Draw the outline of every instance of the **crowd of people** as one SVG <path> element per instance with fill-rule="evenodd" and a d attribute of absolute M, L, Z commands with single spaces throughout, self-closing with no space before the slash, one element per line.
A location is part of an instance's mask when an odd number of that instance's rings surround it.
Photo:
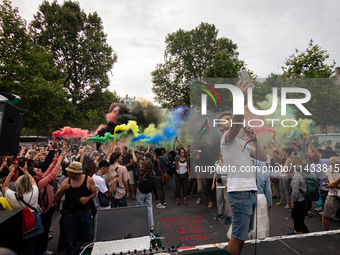
<path fill-rule="evenodd" d="M 111 208 L 128 206 L 127 199 L 135 201 L 136 206 L 146 205 L 148 210 L 148 219 L 150 231 L 154 230 L 153 210 L 153 200 L 158 201 L 156 209 L 166 209 L 166 198 L 163 185 L 168 181 L 171 191 L 171 197 L 175 206 L 188 204 L 188 196 L 197 195 L 196 205 L 202 204 L 204 195 L 209 201 L 206 207 L 210 208 L 217 204 L 217 214 L 214 220 L 220 220 L 225 217 L 225 224 L 232 223 L 228 233 L 229 239 L 228 251 L 233 255 L 241 252 L 244 241 L 248 239 L 269 237 L 269 219 L 268 214 L 272 208 L 273 198 L 280 198 L 276 205 L 284 205 L 285 210 L 291 209 L 292 225 L 293 230 L 290 234 L 309 233 L 308 227 L 304 223 L 305 216 L 311 217 L 313 213 L 311 209 L 314 198 L 310 198 L 310 180 L 316 182 L 320 207 L 316 209 L 322 217 L 322 226 L 325 231 L 329 230 L 331 219 L 339 217 L 340 193 L 340 159 L 329 143 L 325 154 L 314 141 L 310 141 L 306 135 L 292 142 L 290 146 L 281 149 L 275 138 L 262 147 L 257 141 L 253 130 L 248 126 L 244 127 L 244 138 L 238 138 L 242 126 L 229 126 L 229 120 L 242 123 L 243 115 L 234 116 L 228 112 L 223 112 L 218 118 L 228 120 L 226 124 L 219 124 L 219 129 L 222 133 L 220 144 L 214 152 L 215 158 L 210 159 L 218 170 L 208 179 L 195 171 L 195 167 L 204 156 L 202 151 L 196 148 L 184 147 L 176 137 L 172 148 L 158 148 L 138 146 L 129 148 L 117 146 L 115 137 L 111 144 L 102 144 L 98 151 L 95 143 L 84 144 L 77 140 L 63 140 L 43 146 L 35 144 L 30 148 L 21 145 L 17 155 L 0 157 L 0 171 L 1 189 L 0 210 L 21 209 L 27 207 L 36 219 L 36 227 L 23 235 L 23 254 L 52 254 L 47 248 L 52 218 L 56 208 L 60 208 L 60 223 L 59 250 L 66 249 L 68 255 L 77 250 L 78 236 L 84 242 L 91 242 L 94 237 L 94 221 L 97 211 Z M 222 166 L 234 165 L 238 170 L 243 166 L 253 166 L 257 169 L 256 173 L 230 172 L 221 171 Z M 288 169 L 278 173 L 264 170 L 270 168 Z"/>

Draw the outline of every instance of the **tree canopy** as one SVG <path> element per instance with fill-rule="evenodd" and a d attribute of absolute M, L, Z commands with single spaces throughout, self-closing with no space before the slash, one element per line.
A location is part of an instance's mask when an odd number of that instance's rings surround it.
<path fill-rule="evenodd" d="M 232 40 L 224 37 L 218 38 L 218 30 L 215 25 L 202 22 L 198 27 L 189 31 L 181 29 L 173 33 L 167 35 L 165 40 L 166 46 L 164 57 L 164 63 L 160 63 L 156 65 L 156 69 L 151 73 L 153 85 L 153 91 L 156 95 L 155 100 L 160 103 L 163 107 L 172 108 L 181 105 L 190 105 L 190 84 L 192 79 L 196 79 L 200 81 L 208 75 L 224 77 L 237 77 L 233 70 L 238 68 L 238 58 L 237 45 L 232 42 Z M 221 71 L 226 66 L 234 66 L 226 71 Z"/>
<path fill-rule="evenodd" d="M 23 121 L 23 126 L 38 131 L 46 130 L 51 124 L 59 119 L 61 119 L 68 106 L 67 95 L 62 86 L 63 80 L 57 78 L 57 70 L 54 66 L 52 55 L 41 47 L 35 45 L 32 38 L 29 34 L 26 27 L 26 21 L 19 16 L 17 8 L 13 8 L 10 1 L 4 0 L 0 7 L 0 90 L 6 92 L 15 94 L 20 96 L 23 101 L 17 106 L 26 110 Z"/>
<path fill-rule="evenodd" d="M 96 12 L 88 15 L 81 9 L 78 2 L 66 1 L 60 6 L 56 0 L 51 3 L 44 0 L 30 25 L 30 29 L 34 38 L 36 43 L 48 49 L 53 55 L 55 64 L 59 72 L 59 76 L 64 79 L 63 85 L 67 92 L 71 97 L 71 103 L 75 106 L 84 99 L 86 94 L 90 94 L 96 91 L 104 89 L 109 86 L 109 82 L 108 73 L 112 68 L 117 59 L 117 55 L 107 43 L 107 35 L 104 33 L 102 21 Z"/>

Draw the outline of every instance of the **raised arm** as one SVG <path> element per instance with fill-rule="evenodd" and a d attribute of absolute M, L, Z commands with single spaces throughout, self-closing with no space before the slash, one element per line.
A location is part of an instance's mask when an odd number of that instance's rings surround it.
<path fill-rule="evenodd" d="M 108 157 L 109 159 L 114 149 L 115 142 L 116 140 L 116 136 L 114 137 L 109 150 L 108 155 Z"/>
<path fill-rule="evenodd" d="M 85 152 L 87 148 L 87 145 L 83 147 L 80 152 L 81 154 L 80 163 L 83 164 L 85 155 Z"/>
<path fill-rule="evenodd" d="M 283 153 L 278 144 L 275 138 L 273 138 L 275 145 L 276 148 L 281 156 L 282 157 L 284 157 Z"/>
<path fill-rule="evenodd" d="M 134 150 L 132 146 L 130 147 L 132 148 L 130 148 L 133 160 L 133 162 L 137 162 L 137 158 L 136 158 Z"/>
<path fill-rule="evenodd" d="M 4 183 L 2 188 L 5 195 L 5 192 L 9 189 L 9 185 L 15 170 L 15 166 L 12 164 L 9 168 L 9 174 L 8 174 L 6 179 Z"/>
<path fill-rule="evenodd" d="M 235 125 L 230 125 L 230 127 L 225 137 L 225 142 L 227 143 L 231 143 L 237 136 L 242 127 L 242 125 L 240 124 L 233 124 Z M 252 86 L 252 84 L 246 85 L 248 82 L 249 81 L 245 81 L 242 83 L 241 81 L 237 83 L 237 87 L 243 92 L 245 105 L 246 105 L 247 101 L 247 92 L 248 88 Z M 243 123 L 244 117 L 244 115 L 233 115 L 232 122 L 233 123 Z"/>
<path fill-rule="evenodd" d="M 311 148 L 313 152 L 317 154 L 319 157 L 320 159 L 322 156 L 311 142 L 308 137 L 307 139 L 306 139 Z"/>

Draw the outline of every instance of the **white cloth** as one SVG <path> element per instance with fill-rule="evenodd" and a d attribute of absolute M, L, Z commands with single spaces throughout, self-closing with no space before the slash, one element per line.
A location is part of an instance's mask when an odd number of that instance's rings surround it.
<path fill-rule="evenodd" d="M 34 191 L 23 194 L 23 200 L 27 203 L 34 208 L 37 208 L 38 204 L 39 191 L 36 185 L 33 185 L 33 190 Z M 15 192 L 9 189 L 5 193 L 5 197 L 12 208 L 13 209 L 21 209 L 26 207 L 27 206 L 23 203 L 21 201 L 19 205 L 19 203 L 15 196 Z M 35 211 L 29 208 L 32 211 L 30 212 L 34 212 Z"/>
<path fill-rule="evenodd" d="M 266 198 L 264 194 L 257 194 L 257 206 L 255 211 L 254 220 L 254 225 L 253 230 L 248 233 L 248 239 L 256 239 L 265 238 L 269 237 L 269 219 L 268 215 L 267 202 Z M 231 238 L 232 224 L 231 224 L 229 228 L 227 233 L 227 237 L 230 239 Z M 256 230 L 257 232 L 257 237 L 256 234 Z"/>
<path fill-rule="evenodd" d="M 98 210 L 101 209 L 110 209 L 110 206 L 104 207 L 100 206 L 99 201 L 98 195 L 99 191 L 103 193 L 104 194 L 108 192 L 108 189 L 105 183 L 105 180 L 100 175 L 96 174 L 95 173 L 92 177 L 93 181 L 94 180 L 96 192 L 96 195 L 93 201 L 94 201 L 95 208 Z"/>
<path fill-rule="evenodd" d="M 330 166 L 327 170 L 326 174 L 327 178 L 330 176 L 334 178 L 334 180 L 337 180 L 340 176 L 340 174 L 339 169 L 335 169 L 333 173 L 332 172 L 332 167 Z M 340 197 L 340 189 L 334 188 L 329 188 L 328 196 L 335 196 Z"/>
<path fill-rule="evenodd" d="M 183 174 L 187 173 L 187 160 L 185 160 L 185 162 L 178 161 L 179 167 L 180 168 L 176 170 L 178 174 Z"/>
<path fill-rule="evenodd" d="M 223 158 L 224 164 L 228 169 L 228 192 L 247 191 L 257 191 L 256 181 L 255 177 L 255 173 L 252 169 L 252 163 L 250 155 L 250 147 L 248 144 L 243 152 L 243 149 L 246 143 L 243 140 L 236 138 L 231 142 L 227 144 L 225 141 L 225 138 L 228 131 L 222 135 L 220 144 Z"/>

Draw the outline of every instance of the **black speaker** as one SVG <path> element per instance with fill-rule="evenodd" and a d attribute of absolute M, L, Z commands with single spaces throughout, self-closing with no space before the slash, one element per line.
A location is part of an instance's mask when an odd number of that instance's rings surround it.
<path fill-rule="evenodd" d="M 0 211 L 0 247 L 4 247 L 8 248 L 18 254 L 21 254 L 22 252 L 22 210 L 9 210 L 7 211 Z M 1 252 L 0 250 L 0 254 L 2 254 Z"/>
<path fill-rule="evenodd" d="M 6 102 L 0 102 L 0 155 L 17 155 L 21 129 L 24 110 L 21 109 L 13 105 Z"/>

